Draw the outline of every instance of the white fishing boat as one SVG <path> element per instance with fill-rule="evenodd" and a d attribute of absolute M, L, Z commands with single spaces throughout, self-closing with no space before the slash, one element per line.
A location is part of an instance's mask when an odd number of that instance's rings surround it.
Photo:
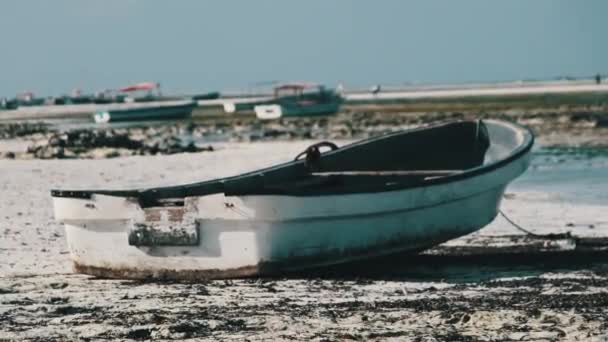
<path fill-rule="evenodd" d="M 336 264 L 396 253 L 417 252 L 482 228 L 495 218 L 506 186 L 527 169 L 533 140 L 532 132 L 513 123 L 489 120 L 448 122 L 373 138 L 338 148 L 334 144 L 326 142 L 313 145 L 291 162 L 233 177 L 170 187 L 129 190 L 52 190 L 55 217 L 65 224 L 68 246 L 76 271 L 106 277 L 130 278 L 190 279 L 237 277 L 272 274 Z"/>

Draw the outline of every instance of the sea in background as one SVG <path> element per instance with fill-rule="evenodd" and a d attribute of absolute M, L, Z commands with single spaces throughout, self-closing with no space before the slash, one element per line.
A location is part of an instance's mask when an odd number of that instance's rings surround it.
<path fill-rule="evenodd" d="M 555 200 L 559 200 L 576 204 L 608 204 L 608 147 L 544 147 L 534 147 L 532 152 L 533 158 L 529 169 L 519 178 L 512 183 L 509 188 L 513 190 L 523 190 L 544 192 L 559 195 L 559 197 L 551 197 Z M 608 220 L 608 211 L 604 219 Z"/>

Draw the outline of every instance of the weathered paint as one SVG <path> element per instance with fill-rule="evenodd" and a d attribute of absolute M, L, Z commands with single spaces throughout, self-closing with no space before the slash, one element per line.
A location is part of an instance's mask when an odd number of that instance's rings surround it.
<path fill-rule="evenodd" d="M 226 277 L 243 275 L 243 268 L 258 274 L 272 274 L 285 270 L 327 265 L 398 252 L 421 250 L 458 236 L 471 232 L 485 225 L 494 218 L 503 188 L 499 187 L 477 195 L 438 205 L 409 211 L 391 211 L 350 217 L 342 215 L 330 219 L 316 218 L 273 221 L 249 219 L 235 213 L 217 198 L 217 207 L 221 207 L 229 218 L 219 218 L 223 212 L 215 212 L 210 218 L 200 219 L 199 242 L 197 246 L 128 246 L 127 226 L 130 222 L 124 220 L 91 222 L 85 227 L 67 222 L 66 229 L 72 258 L 79 266 L 90 266 L 105 270 L 103 275 L 109 277 L 129 274 L 133 277 L 147 277 L 151 275 L 160 274 L 173 279 L 183 277 Z M 477 215 L 465 217 L 470 207 L 476 207 Z"/>
<path fill-rule="evenodd" d="M 130 246 L 195 246 L 199 244 L 199 231 L 197 219 L 198 212 L 195 201 L 191 199 L 185 201 L 184 206 L 170 207 L 156 207 L 143 209 L 144 215 L 144 222 L 131 221 L 128 232 L 128 241 Z"/>
<path fill-rule="evenodd" d="M 128 241 L 129 245 L 134 246 L 195 246 L 199 244 L 199 238 L 197 222 L 187 223 L 188 224 L 176 223 L 169 224 L 165 223 L 133 223 L 129 230 Z"/>
<path fill-rule="evenodd" d="M 190 270 L 158 269 L 153 270 L 132 268 L 118 268 L 111 266 L 94 266 L 84 265 L 74 262 L 73 268 L 76 273 L 87 274 L 104 278 L 129 279 L 152 279 L 161 281 L 166 280 L 195 281 L 210 279 L 242 278 L 255 276 L 260 274 L 259 270 L 257 266 L 246 266 L 233 269 L 212 269 Z"/>
<path fill-rule="evenodd" d="M 529 152 L 491 171 L 449 182 L 441 182 L 428 186 L 369 193 L 356 193 L 315 196 L 267 195 L 228 196 L 222 193 L 184 199 L 184 206 L 142 208 L 134 198 L 94 194 L 89 198 L 54 197 L 55 215 L 66 224 L 66 234 L 71 257 L 79 271 L 110 277 L 138 278 L 157 277 L 180 279 L 234 277 L 273 273 L 310 267 L 324 266 L 388 254 L 419 251 L 455 237 L 464 235 L 483 227 L 495 218 L 506 184 L 525 171 L 529 162 Z M 155 228 L 154 234 L 169 230 L 169 235 L 143 244 L 144 238 L 129 244 L 131 227 L 137 224 L 143 229 Z M 197 244 L 182 244 L 181 235 L 168 227 L 196 227 Z M 499 160 L 509 153 L 509 148 L 493 144 L 487 152 L 487 160 Z"/>
<path fill-rule="evenodd" d="M 449 231 L 433 240 L 420 241 L 416 243 L 399 239 L 388 241 L 386 245 L 342 250 L 336 249 L 329 250 L 322 254 L 303 256 L 293 256 L 282 261 L 269 262 L 261 261 L 254 265 L 220 269 L 174 269 L 168 268 L 144 269 L 131 267 L 119 268 L 108 265 L 94 266 L 84 265 L 75 260 L 73 267 L 75 272 L 93 275 L 104 278 L 135 279 L 173 280 L 196 281 L 210 279 L 239 278 L 257 276 L 272 276 L 314 267 L 326 266 L 342 262 L 348 262 L 382 256 L 403 253 L 403 246 L 408 246 L 405 251 L 417 252 L 455 237 L 453 231 Z"/>

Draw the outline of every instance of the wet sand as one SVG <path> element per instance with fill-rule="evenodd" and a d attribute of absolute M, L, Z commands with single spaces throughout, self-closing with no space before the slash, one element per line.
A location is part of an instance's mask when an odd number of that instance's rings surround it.
<path fill-rule="evenodd" d="M 100 279 L 72 274 L 63 227 L 54 221 L 49 189 L 59 187 L 96 187 L 113 188 L 193 182 L 243 172 L 291 159 L 314 140 L 244 143 L 216 143 L 213 152 L 175 154 L 168 156 L 138 156 L 93 160 L 0 160 L 0 215 L 0 337 L 13 339 L 58 340 L 81 338 L 93 340 L 135 339 L 278 340 L 395 340 L 430 341 L 519 340 L 561 340 L 602 341 L 608 339 L 608 269 L 600 263 L 532 265 L 525 259 L 496 268 L 472 263 L 456 271 L 442 268 L 442 263 L 429 263 L 424 270 L 410 269 L 407 256 L 386 260 L 380 265 L 364 265 L 369 272 L 310 273 L 283 279 L 270 278 L 203 282 L 194 284 L 142 282 Z M 578 236 L 608 237 L 608 221 L 604 198 L 531 186 L 548 177 L 564 156 L 538 153 L 527 175 L 509 188 L 501 208 L 519 223 L 536 233 L 563 233 L 569 231 Z M 522 235 L 499 216 L 492 224 L 476 233 L 448 242 L 444 247 L 484 245 L 500 236 Z M 594 180 L 602 179 L 601 173 L 608 165 L 606 158 L 592 158 L 570 163 L 581 170 L 579 176 L 593 181 L 575 185 L 584 192 L 605 191 Z M 14 143 L 5 139 L 0 145 Z M 339 145 L 349 142 L 341 139 Z"/>
<path fill-rule="evenodd" d="M 100 279 L 72 273 L 63 227 L 54 220 L 49 192 L 51 188 L 115 188 L 186 183 L 241 173 L 288 160 L 314 142 L 331 139 L 342 145 L 351 141 L 440 120 L 471 118 L 501 118 L 527 124 L 538 136 L 531 169 L 508 189 L 501 210 L 535 234 L 566 233 L 589 239 L 608 238 L 608 184 L 605 173 L 608 168 L 608 123 L 602 108 L 492 112 L 404 113 L 397 108 L 393 111 L 365 111 L 349 112 L 328 118 L 260 122 L 251 118 L 232 118 L 146 126 L 95 126 L 29 125 L 0 129 L 0 172 L 0 338 L 43 340 L 87 339 L 92 340 L 138 339 L 269 340 L 398 340 L 429 341 L 520 340 L 557 340 L 608 341 L 608 276 L 608 253 L 582 255 L 574 250 L 562 254 L 561 249 L 572 249 L 572 239 L 531 240 L 500 217 L 480 231 L 449 242 L 418 257 L 404 255 L 350 266 L 292 275 L 284 279 L 271 278 L 202 282 L 194 284 L 142 282 Z M 104 136 L 104 144 L 97 140 L 56 142 L 73 129 Z M 556 254 L 531 255 L 514 252 L 527 243 L 541 243 L 542 248 L 558 250 Z M 454 257 L 454 251 L 481 250 L 498 247 L 508 253 L 488 256 Z M 180 153 L 179 146 L 192 143 L 199 148 L 210 145 L 214 148 L 201 153 Z M 106 133 L 128 143 L 117 148 Z M 154 152 L 148 147 L 159 141 L 168 147 Z M 27 152 L 35 146 L 50 154 Z M 67 149 L 61 158 L 56 153 L 58 146 Z"/>
<path fill-rule="evenodd" d="M 189 284 L 147 283 L 128 281 L 103 280 L 70 275 L 17 278 L 1 278 L 2 303 L 0 331 L 5 338 L 32 338 L 38 340 L 61 340 L 77 338 L 88 340 L 134 339 L 138 340 L 200 338 L 206 340 L 326 340 L 495 341 L 605 341 L 608 324 L 606 288 L 608 281 L 604 272 L 572 272 L 546 275 L 525 279 L 507 279 L 461 284 L 404 280 L 360 279 L 355 280 L 291 279 L 257 279 Z"/>

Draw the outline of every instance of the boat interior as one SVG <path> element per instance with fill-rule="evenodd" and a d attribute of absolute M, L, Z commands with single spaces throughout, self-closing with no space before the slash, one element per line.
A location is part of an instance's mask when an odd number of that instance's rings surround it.
<path fill-rule="evenodd" d="M 533 140 L 532 134 L 525 128 L 508 122 L 472 120 L 468 121 L 454 121 L 406 131 L 402 131 L 360 141 L 340 148 L 329 142 L 314 144 L 298 155 L 290 162 L 236 176 L 185 185 L 157 188 L 130 190 L 83 190 L 75 191 L 53 190 L 51 195 L 58 197 L 90 198 L 93 193 L 137 198 L 142 207 L 173 206 L 183 204 L 184 198 L 220 193 L 230 196 L 269 195 L 312 196 L 387 191 L 422 186 L 459 179 L 488 171 L 510 161 L 531 148 Z"/>

